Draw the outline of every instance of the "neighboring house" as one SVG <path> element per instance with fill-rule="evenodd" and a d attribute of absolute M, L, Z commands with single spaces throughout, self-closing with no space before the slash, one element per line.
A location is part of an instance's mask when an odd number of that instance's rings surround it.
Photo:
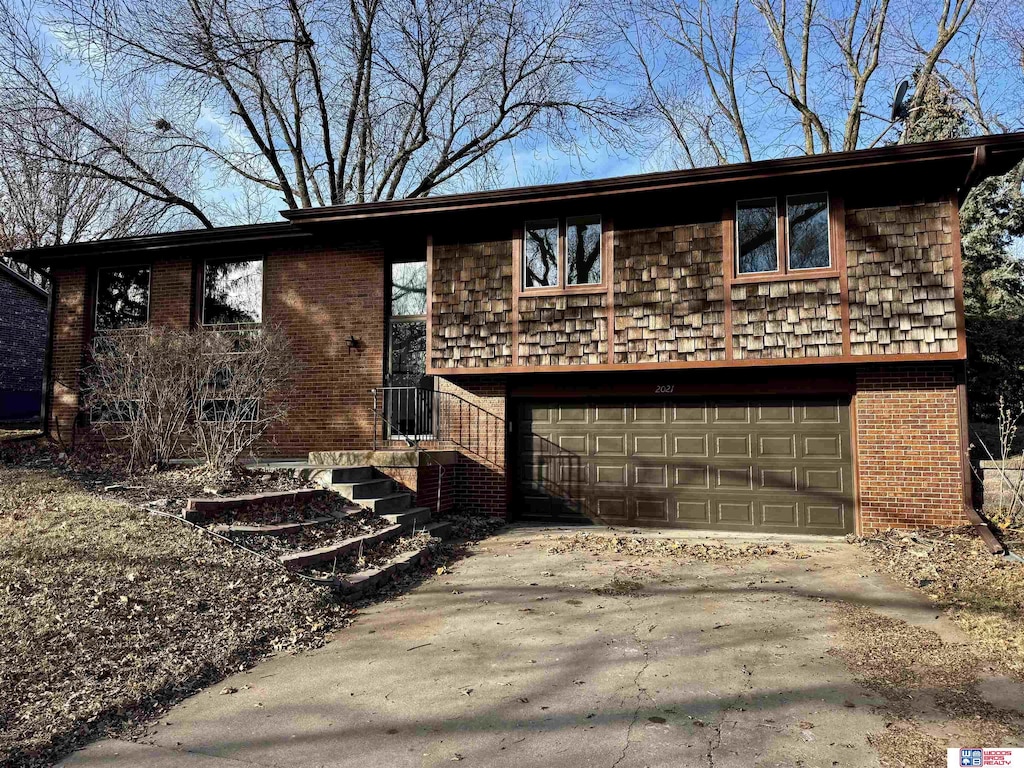
<path fill-rule="evenodd" d="M 303 365 L 290 418 L 273 429 L 265 454 L 386 465 L 388 456 L 370 449 L 399 447 L 401 437 L 459 456 L 444 475 L 445 503 L 521 518 L 560 519 L 581 515 L 623 525 L 826 534 L 961 523 L 969 493 L 964 375 L 965 348 L 958 201 L 978 179 L 1005 171 L 1024 158 L 1024 133 L 593 181 L 283 212 L 286 222 L 139 237 L 21 252 L 17 257 L 51 269 L 57 292 L 52 420 L 78 420 L 78 374 L 91 338 L 100 330 L 151 323 L 177 328 L 279 326 Z"/>
<path fill-rule="evenodd" d="M 48 297 L 47 292 L 0 262 L 0 422 L 38 420 L 41 414 L 44 360 L 47 341 Z"/>

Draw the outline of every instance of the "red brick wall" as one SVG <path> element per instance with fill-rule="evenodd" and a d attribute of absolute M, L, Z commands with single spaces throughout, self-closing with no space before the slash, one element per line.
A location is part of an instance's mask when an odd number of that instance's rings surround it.
<path fill-rule="evenodd" d="M 863 366 L 858 371 L 855 403 L 858 474 L 859 526 L 862 533 L 887 528 L 908 528 L 965 524 L 958 397 L 953 364 L 911 365 Z"/>
<path fill-rule="evenodd" d="M 301 369 L 291 392 L 292 406 L 288 418 L 272 430 L 262 454 L 275 457 L 301 457 L 311 450 L 365 449 L 371 446 L 373 426 L 371 388 L 382 386 L 384 342 L 384 253 L 377 246 L 341 246 L 295 249 L 267 254 L 264 269 L 264 325 L 282 329 Z M 360 350 L 348 350 L 350 335 L 360 341 Z"/>
<path fill-rule="evenodd" d="M 53 283 L 56 297 L 51 377 L 53 382 L 49 424 L 51 433 L 69 445 L 72 440 L 79 407 L 79 375 L 83 360 L 85 337 L 85 292 L 87 271 L 85 267 L 52 269 Z"/>
<path fill-rule="evenodd" d="M 438 388 L 459 396 L 468 402 L 461 404 L 451 404 L 449 429 L 458 442 L 454 447 L 461 453 L 454 484 L 454 505 L 467 513 L 480 513 L 504 516 L 507 512 L 505 403 L 507 390 L 505 379 L 499 376 L 474 376 L 468 377 L 438 378 Z"/>

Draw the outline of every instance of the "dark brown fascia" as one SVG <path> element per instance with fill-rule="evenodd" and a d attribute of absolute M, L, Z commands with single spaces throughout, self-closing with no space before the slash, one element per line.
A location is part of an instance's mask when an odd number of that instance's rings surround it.
<path fill-rule="evenodd" d="M 44 264 L 71 259 L 101 256 L 116 257 L 120 255 L 175 251 L 179 249 L 240 246 L 264 246 L 300 239 L 309 239 L 312 235 L 293 226 L 288 222 L 269 223 L 168 232 L 131 237 L 89 241 L 58 246 L 10 251 L 7 255 L 18 261 L 33 265 Z"/>
<path fill-rule="evenodd" d="M 408 216 L 550 202 L 678 189 L 700 185 L 745 183 L 779 177 L 903 167 L 909 164 L 942 162 L 964 167 L 956 176 L 956 183 L 973 184 L 987 176 L 1006 172 L 1024 158 L 1024 132 L 955 140 L 948 140 L 788 158 L 732 165 L 645 174 L 577 182 L 486 191 L 482 192 L 335 206 L 285 210 L 280 214 L 297 225 L 360 221 L 389 216 Z M 976 178 L 964 176 L 968 167 L 974 164 L 979 147 L 987 160 Z"/>

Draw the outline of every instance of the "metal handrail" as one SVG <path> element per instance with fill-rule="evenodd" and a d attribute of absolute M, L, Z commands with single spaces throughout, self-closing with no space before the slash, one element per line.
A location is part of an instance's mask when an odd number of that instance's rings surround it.
<path fill-rule="evenodd" d="M 443 465 L 437 458 L 433 456 L 430 450 L 422 448 L 417 437 L 411 436 L 396 429 L 384 412 L 384 407 L 378 408 L 377 396 L 378 388 L 372 388 L 371 393 L 373 401 L 372 407 L 374 418 L 373 450 L 377 451 L 377 419 L 380 418 L 382 424 L 387 426 L 390 435 L 401 434 L 406 443 L 415 450 L 427 454 L 428 458 L 438 466 L 438 481 L 436 511 L 439 515 L 441 511 L 441 503 L 443 480 L 445 469 Z M 382 388 L 382 390 L 394 389 L 396 388 Z"/>

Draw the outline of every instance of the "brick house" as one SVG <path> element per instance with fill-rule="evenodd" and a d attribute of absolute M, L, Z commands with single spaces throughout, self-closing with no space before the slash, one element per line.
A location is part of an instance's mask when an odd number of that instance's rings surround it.
<path fill-rule="evenodd" d="M 43 367 L 47 342 L 48 302 L 47 292 L 0 262 L 0 422 L 36 420 L 40 419 L 43 390 Z"/>
<path fill-rule="evenodd" d="M 95 333 L 148 323 L 182 328 L 271 324 L 285 332 L 304 369 L 294 388 L 292 416 L 271 433 L 263 454 L 330 464 L 364 463 L 384 468 L 426 498 L 438 490 L 427 461 L 405 466 L 388 458 L 409 442 L 446 466 L 441 503 L 525 519 L 590 519 L 631 525 L 828 534 L 964 522 L 971 480 L 966 455 L 965 347 L 958 203 L 977 180 L 1007 170 L 1024 157 L 1024 133 L 573 183 L 290 211 L 277 223 L 155 235 L 22 252 L 17 257 L 50 269 L 57 289 L 49 424 L 86 421 L 78 406 L 79 371 Z"/>

